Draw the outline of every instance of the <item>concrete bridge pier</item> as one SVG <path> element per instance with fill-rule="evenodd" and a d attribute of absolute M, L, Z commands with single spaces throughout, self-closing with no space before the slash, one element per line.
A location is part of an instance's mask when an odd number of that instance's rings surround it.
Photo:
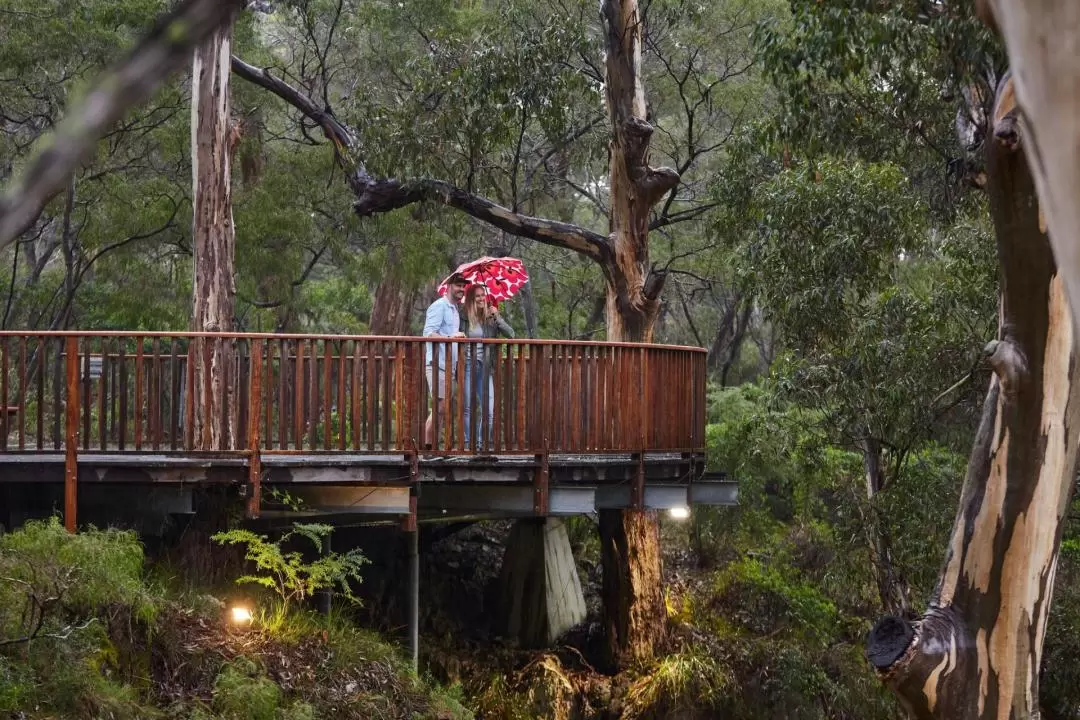
<path fill-rule="evenodd" d="M 542 647 L 550 645 L 561 635 L 586 617 L 585 601 L 565 524 L 560 518 L 552 517 L 519 519 L 513 527 L 504 554 L 499 580 L 498 629 L 507 636 L 516 638 L 523 647 Z"/>

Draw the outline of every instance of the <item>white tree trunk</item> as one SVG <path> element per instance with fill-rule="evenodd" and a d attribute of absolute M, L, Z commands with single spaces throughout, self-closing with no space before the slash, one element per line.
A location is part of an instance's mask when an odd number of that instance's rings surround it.
<path fill-rule="evenodd" d="M 1075 0 L 980 0 L 981 10 L 992 12 L 992 20 L 1004 38 L 1016 86 L 1017 98 L 1027 125 L 1026 154 L 1036 186 L 1056 262 L 1065 286 L 1074 323 L 1080 316 L 1080 203 L 1077 199 L 1080 195 L 1080 3 Z"/>
<path fill-rule="evenodd" d="M 231 205 L 231 176 L 229 79 L 231 71 L 231 27 L 225 25 L 194 51 L 192 79 L 192 106 L 191 129 L 193 188 L 193 303 L 192 328 L 196 331 L 222 332 L 231 330 L 233 325 L 235 287 L 234 272 L 235 236 Z M 235 434 L 230 426 L 229 399 L 232 350 L 231 344 L 216 340 L 193 342 L 189 349 L 189 361 L 195 364 L 193 438 L 196 449 L 231 449 Z"/>

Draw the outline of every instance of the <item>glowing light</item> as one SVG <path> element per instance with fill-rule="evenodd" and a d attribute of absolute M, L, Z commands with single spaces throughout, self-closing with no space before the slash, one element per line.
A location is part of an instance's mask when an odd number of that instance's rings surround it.
<path fill-rule="evenodd" d="M 241 606 L 235 606 L 231 608 L 231 619 L 234 624 L 241 625 L 247 625 L 251 623 L 253 619 L 251 611 L 249 608 Z"/>
<path fill-rule="evenodd" d="M 669 514 L 673 519 L 682 520 L 689 518 L 690 514 L 689 508 L 685 507 L 674 507 L 669 509 Z"/>

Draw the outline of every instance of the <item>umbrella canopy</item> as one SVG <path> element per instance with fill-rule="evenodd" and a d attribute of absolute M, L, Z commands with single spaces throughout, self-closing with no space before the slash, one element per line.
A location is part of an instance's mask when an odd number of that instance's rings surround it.
<path fill-rule="evenodd" d="M 495 304 L 512 298 L 529 279 L 522 260 L 506 257 L 499 258 L 483 257 L 459 266 L 452 275 L 442 281 L 438 288 L 438 295 L 446 295 L 449 278 L 459 274 L 471 285 L 483 285 L 487 290 L 489 299 Z"/>

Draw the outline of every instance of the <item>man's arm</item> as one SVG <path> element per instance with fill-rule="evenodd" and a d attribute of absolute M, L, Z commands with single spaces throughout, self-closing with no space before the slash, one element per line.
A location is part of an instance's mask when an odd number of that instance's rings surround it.
<path fill-rule="evenodd" d="M 430 304 L 426 311 L 425 324 L 422 333 L 423 337 L 445 337 L 436 331 L 442 325 L 442 317 L 443 311 L 440 303 L 437 301 Z"/>

